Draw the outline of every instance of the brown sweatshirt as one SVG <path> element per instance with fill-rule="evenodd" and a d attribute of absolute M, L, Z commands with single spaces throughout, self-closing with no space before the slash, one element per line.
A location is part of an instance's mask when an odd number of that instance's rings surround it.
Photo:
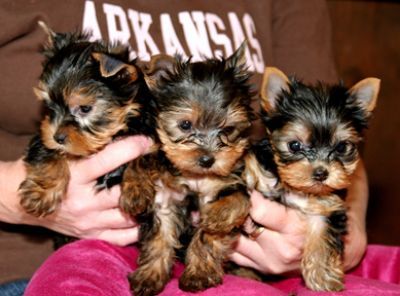
<path fill-rule="evenodd" d="M 3 0 L 0 4 L 0 160 L 14 160 L 20 157 L 33 133 L 37 130 L 41 109 L 40 103 L 35 99 L 32 89 L 36 84 L 40 74 L 42 57 L 38 51 L 47 37 L 37 24 L 38 20 L 44 20 L 54 31 L 59 32 L 84 29 L 92 32 L 94 38 L 100 38 L 130 43 L 133 54 L 143 60 L 148 60 L 151 55 L 159 53 L 175 54 L 177 52 L 197 60 L 206 57 L 229 56 L 245 38 L 248 42 L 247 60 L 249 68 L 255 73 L 254 82 L 259 83 L 265 66 L 276 66 L 288 74 L 293 74 L 307 81 L 323 80 L 329 82 L 335 82 L 336 76 L 331 50 L 329 16 L 325 2 L 321 0 L 242 0 L 226 1 L 204 0 L 118 0 L 96 1 L 66 0 L 62 1 L 42 0 L 23 1 Z M 38 230 L 30 228 L 21 230 L 17 227 L 0 223 L 0 282 L 29 276 L 49 254 L 52 248 L 48 239 L 38 234 Z"/>

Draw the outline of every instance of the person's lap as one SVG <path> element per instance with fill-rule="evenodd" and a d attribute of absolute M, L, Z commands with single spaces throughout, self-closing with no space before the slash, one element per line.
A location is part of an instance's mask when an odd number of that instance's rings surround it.
<path fill-rule="evenodd" d="M 25 291 L 25 295 L 89 295 L 93 296 L 100 295 L 130 295 L 127 274 L 136 268 L 136 259 L 139 251 L 134 247 L 117 247 L 101 241 L 91 240 L 81 240 L 65 246 L 50 256 L 34 275 Z M 362 264 L 350 274 L 346 276 L 346 290 L 339 295 L 400 295 L 400 248 L 376 246 L 370 246 Z M 292 291 L 299 295 L 317 295 L 317 292 L 312 292 L 305 288 L 300 278 L 291 278 L 272 283 L 263 283 L 226 274 L 223 285 L 198 293 L 202 295 L 239 295 L 243 293 L 247 295 L 286 295 Z M 183 264 L 176 263 L 173 273 L 173 277 L 160 295 L 190 295 L 178 289 L 178 279 L 183 269 Z"/>

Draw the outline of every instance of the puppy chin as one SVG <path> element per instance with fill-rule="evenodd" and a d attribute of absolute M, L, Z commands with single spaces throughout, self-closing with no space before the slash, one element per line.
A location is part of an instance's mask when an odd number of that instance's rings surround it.
<path fill-rule="evenodd" d="M 292 187 L 297 190 L 308 194 L 319 195 L 319 196 L 328 195 L 337 189 L 335 189 L 323 183 L 314 183 L 313 185 L 309 186 L 301 186 L 297 188 L 296 187 Z"/>

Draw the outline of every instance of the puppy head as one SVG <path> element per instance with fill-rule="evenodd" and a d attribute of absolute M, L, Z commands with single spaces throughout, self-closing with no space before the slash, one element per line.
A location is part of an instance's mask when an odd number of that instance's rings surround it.
<path fill-rule="evenodd" d="M 321 195 L 345 188 L 350 184 L 350 180 L 359 159 L 357 147 L 362 137 L 362 132 L 367 126 L 368 120 L 375 106 L 379 90 L 380 80 L 375 78 L 368 78 L 361 81 L 349 89 L 340 85 L 331 86 L 320 84 L 314 86 L 306 85 L 295 79 L 289 79 L 286 75 L 276 68 L 267 68 L 264 74 L 261 92 L 261 104 L 263 112 L 263 120 L 270 138 L 281 180 L 288 186 L 303 192 Z"/>
<path fill-rule="evenodd" d="M 252 114 L 250 106 L 250 101 L 253 94 L 248 80 L 250 75 L 245 67 L 244 54 L 244 45 L 228 59 L 209 59 L 203 62 L 192 63 L 177 57 L 158 56 L 153 58 L 145 74 L 147 83 L 157 100 L 160 113 L 157 120 L 159 137 L 162 143 L 162 148 L 172 163 L 182 171 L 195 174 L 210 174 L 223 176 L 229 174 L 237 161 L 243 154 L 248 145 L 248 141 L 246 133 L 251 124 Z"/>
<path fill-rule="evenodd" d="M 99 42 L 90 42 L 88 34 L 78 33 L 67 33 L 63 34 L 55 33 L 45 26 L 50 40 L 44 50 L 45 58 L 39 84 L 34 91 L 38 98 L 43 101 L 47 113 L 41 124 L 41 135 L 46 148 L 55 149 L 61 152 L 77 156 L 85 156 L 97 151 L 110 142 L 115 135 L 127 129 L 127 118 L 139 116 L 141 105 L 136 99 L 140 85 L 144 83 L 143 76 L 135 65 L 134 61 L 129 60 L 129 51 L 127 47 Z"/>

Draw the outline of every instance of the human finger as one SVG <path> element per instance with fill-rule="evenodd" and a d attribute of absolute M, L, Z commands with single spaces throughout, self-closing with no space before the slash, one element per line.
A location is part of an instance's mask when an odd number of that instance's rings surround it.
<path fill-rule="evenodd" d="M 92 191 L 85 194 L 80 192 L 81 187 L 79 185 L 78 188 L 72 189 L 79 192 L 69 192 L 71 193 L 60 206 L 60 210 L 66 210 L 76 216 L 85 216 L 89 213 L 110 209 L 117 208 L 119 204 L 120 192 L 120 186 L 114 186 L 110 189 L 106 189 L 96 192 L 96 189 L 93 187 L 90 188 Z"/>
<path fill-rule="evenodd" d="M 301 226 L 299 214 L 294 210 L 287 207 L 277 202 L 268 199 L 258 192 L 253 191 L 251 195 L 251 202 L 250 215 L 253 220 L 259 224 L 269 229 L 280 232 L 284 232 L 291 231 L 295 228 Z"/>
<path fill-rule="evenodd" d="M 235 249 L 236 253 L 237 253 L 243 257 L 236 255 L 233 258 L 242 264 L 248 267 L 252 267 L 258 270 L 263 272 L 275 274 L 279 274 L 285 272 L 291 268 L 290 264 L 283 263 L 280 257 L 280 254 L 276 252 L 273 248 L 269 250 L 269 246 L 263 248 L 259 243 L 248 238 L 244 236 L 241 236 L 238 241 L 237 245 Z"/>
<path fill-rule="evenodd" d="M 135 243 L 138 241 L 139 233 L 139 228 L 138 226 L 126 229 L 114 229 L 102 231 L 96 238 L 99 239 L 115 244 L 119 246 L 124 246 Z"/>
<path fill-rule="evenodd" d="M 240 235 L 238 239 L 235 247 L 235 251 L 246 257 L 253 259 L 255 258 L 262 257 L 263 255 L 263 250 L 259 243 L 243 235 Z"/>
<path fill-rule="evenodd" d="M 93 202 L 96 209 L 102 210 L 116 208 L 119 206 L 119 201 L 121 193 L 121 187 L 119 186 L 113 186 L 112 188 L 108 189 L 104 189 L 96 193 L 94 197 L 95 201 L 91 201 Z"/>
<path fill-rule="evenodd" d="M 95 180 L 100 177 L 139 156 L 147 152 L 152 144 L 152 140 L 144 136 L 132 136 L 116 141 L 108 145 L 101 151 L 75 163 L 75 167 L 78 177 L 77 179 L 84 183 Z"/>
<path fill-rule="evenodd" d="M 125 228 L 129 228 L 137 225 L 136 221 L 129 216 L 128 214 L 124 213 L 118 208 L 113 208 L 115 209 L 111 209 L 100 212 L 99 213 L 94 219 L 94 223 L 99 226 L 99 228 L 121 229 Z"/>
<path fill-rule="evenodd" d="M 241 266 L 248 267 L 258 270 L 259 270 L 259 268 L 258 264 L 249 258 L 237 252 L 234 252 L 229 255 L 230 260 Z"/>

